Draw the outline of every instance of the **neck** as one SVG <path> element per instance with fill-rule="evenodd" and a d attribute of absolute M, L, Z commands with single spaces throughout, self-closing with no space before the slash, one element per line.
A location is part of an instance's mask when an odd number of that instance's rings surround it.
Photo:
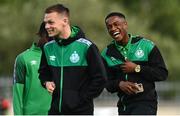
<path fill-rule="evenodd" d="M 71 30 L 70 26 L 67 26 L 64 30 L 59 36 L 60 38 L 67 39 L 69 38 L 71 34 Z"/>
<path fill-rule="evenodd" d="M 122 41 L 117 42 L 118 44 L 122 46 L 126 46 L 128 42 L 129 38 L 128 34 L 126 37 L 125 35 L 123 39 L 122 40 Z"/>

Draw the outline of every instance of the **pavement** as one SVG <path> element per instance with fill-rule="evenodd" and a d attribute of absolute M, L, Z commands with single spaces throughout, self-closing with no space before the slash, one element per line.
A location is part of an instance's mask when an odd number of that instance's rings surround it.
<path fill-rule="evenodd" d="M 115 99 L 114 101 L 110 100 L 111 101 L 107 101 L 101 102 L 103 101 L 97 101 L 96 99 L 95 103 L 94 114 L 96 116 L 118 116 L 118 110 L 116 106 Z M 157 115 L 180 115 L 180 101 L 160 101 L 159 104 L 158 108 L 158 112 Z M 8 112 L 7 115 L 13 115 L 12 107 L 11 107 Z"/>
<path fill-rule="evenodd" d="M 118 110 L 116 106 L 116 103 L 111 101 L 106 101 L 106 103 L 101 103 L 97 101 L 96 100 L 95 105 L 94 114 L 97 116 L 117 116 L 118 114 Z M 180 115 L 180 101 L 159 101 L 158 109 L 157 114 L 158 115 Z"/>

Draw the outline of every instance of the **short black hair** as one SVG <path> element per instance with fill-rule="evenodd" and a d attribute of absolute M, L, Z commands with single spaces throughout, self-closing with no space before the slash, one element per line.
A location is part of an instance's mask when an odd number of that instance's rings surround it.
<path fill-rule="evenodd" d="M 105 18 L 105 22 L 109 17 L 115 16 L 119 16 L 118 17 L 126 19 L 125 15 L 123 13 L 117 12 L 113 12 L 109 13 Z"/>
<path fill-rule="evenodd" d="M 69 9 L 62 4 L 56 4 L 51 6 L 47 8 L 46 7 L 45 13 L 48 13 L 57 12 L 61 14 L 63 13 L 67 16 L 69 17 L 69 13 L 70 15 L 69 11 L 70 13 Z"/>

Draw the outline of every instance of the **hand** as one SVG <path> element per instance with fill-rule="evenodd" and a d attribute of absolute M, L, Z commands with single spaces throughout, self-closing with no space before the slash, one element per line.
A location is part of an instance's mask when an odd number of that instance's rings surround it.
<path fill-rule="evenodd" d="M 127 81 L 120 81 L 119 86 L 120 89 L 124 92 L 129 95 L 133 94 L 137 94 L 136 93 L 138 90 L 137 85 L 136 87 L 135 83 Z"/>
<path fill-rule="evenodd" d="M 130 73 L 134 72 L 135 68 L 135 67 L 138 65 L 130 61 L 126 60 L 124 63 L 124 64 L 121 65 L 121 68 L 124 73 Z"/>
<path fill-rule="evenodd" d="M 55 88 L 55 84 L 56 83 L 52 82 L 47 81 L 46 83 L 45 81 L 46 90 L 47 88 L 48 92 L 52 94 Z"/>

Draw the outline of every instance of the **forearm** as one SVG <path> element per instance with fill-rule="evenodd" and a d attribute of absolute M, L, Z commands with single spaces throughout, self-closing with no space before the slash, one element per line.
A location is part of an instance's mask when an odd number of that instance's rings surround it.
<path fill-rule="evenodd" d="M 24 88 L 24 84 L 17 84 L 17 83 L 13 85 L 13 107 L 14 115 L 23 115 L 23 96 L 24 98 L 23 92 Z"/>
<path fill-rule="evenodd" d="M 141 66 L 141 72 L 140 73 L 142 76 L 143 77 L 147 80 L 150 81 L 162 81 L 167 79 L 168 73 L 167 69 L 163 67 L 159 66 L 154 67 L 146 66 Z"/>

